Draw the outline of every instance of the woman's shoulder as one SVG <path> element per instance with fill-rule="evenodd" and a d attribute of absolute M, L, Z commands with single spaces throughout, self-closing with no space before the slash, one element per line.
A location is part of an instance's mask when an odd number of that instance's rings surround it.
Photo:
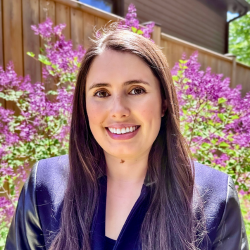
<path fill-rule="evenodd" d="M 200 163 L 194 161 L 195 171 L 195 186 L 197 187 L 199 194 L 203 201 L 205 208 L 205 210 L 209 217 L 218 215 L 215 217 L 220 218 L 224 212 L 227 201 L 230 180 L 233 180 L 227 174 L 213 168 Z"/>
<path fill-rule="evenodd" d="M 36 186 L 37 202 L 47 202 L 45 201 L 52 202 L 56 204 L 60 203 L 63 199 L 67 184 L 69 169 L 69 160 L 68 155 L 64 155 L 60 156 L 50 158 L 38 161 L 36 168 Z"/>
<path fill-rule="evenodd" d="M 227 193 L 227 187 L 230 177 L 225 173 L 213 168 L 195 161 L 194 160 L 195 172 L 195 179 L 196 185 L 206 189 L 207 188 L 218 190 L 218 189 L 223 193 Z"/>
<path fill-rule="evenodd" d="M 61 214 L 64 197 L 67 186 L 69 169 L 69 164 L 68 155 L 60 156 L 41 160 L 37 163 L 36 170 L 36 180 L 35 189 L 36 203 L 45 239 L 45 242 L 49 242 L 53 236 L 52 232 L 56 232 L 59 228 L 59 225 Z"/>
<path fill-rule="evenodd" d="M 67 178 L 67 176 L 69 172 L 69 159 L 68 155 L 60 155 L 62 156 L 58 156 L 39 160 L 36 164 L 37 166 L 36 173 L 37 185 L 41 182 L 47 183 L 50 181 L 54 182 L 55 181 L 59 178 L 59 179 L 63 178 Z"/>
<path fill-rule="evenodd" d="M 197 189 L 198 187 L 199 195 L 203 202 L 207 228 L 209 237 L 213 245 L 213 249 L 248 249 L 247 239 L 243 220 L 241 214 L 239 201 L 236 189 L 232 178 L 227 174 L 197 162 L 194 162 L 195 168 L 195 182 Z"/>
<path fill-rule="evenodd" d="M 19 198 L 17 207 L 11 224 L 6 243 L 5 249 L 48 249 L 51 241 L 59 229 L 61 213 L 64 195 L 66 189 L 68 172 L 69 167 L 67 155 L 42 160 L 38 161 L 32 168 L 30 174 L 23 187 Z"/>

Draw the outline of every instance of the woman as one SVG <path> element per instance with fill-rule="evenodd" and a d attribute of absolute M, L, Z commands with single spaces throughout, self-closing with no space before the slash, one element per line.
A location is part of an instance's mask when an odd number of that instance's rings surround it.
<path fill-rule="evenodd" d="M 191 155 L 179 127 L 179 109 L 175 89 L 166 59 L 160 49 L 148 39 L 127 30 L 111 30 L 95 41 L 87 51 L 80 68 L 75 89 L 70 136 L 69 156 L 57 157 L 39 161 L 33 168 L 31 174 L 22 191 L 8 236 L 5 249 L 48 249 L 52 250 L 75 249 L 93 250 L 108 249 L 125 250 L 150 249 L 165 250 L 204 249 L 229 250 L 248 249 L 246 236 L 238 199 L 232 179 L 225 174 L 191 160 Z"/>

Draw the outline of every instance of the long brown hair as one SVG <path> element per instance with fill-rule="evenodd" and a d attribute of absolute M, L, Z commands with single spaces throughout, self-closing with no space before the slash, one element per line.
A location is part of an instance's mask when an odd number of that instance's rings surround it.
<path fill-rule="evenodd" d="M 202 233 L 196 231 L 204 229 L 198 221 L 194 207 L 194 167 L 190 151 L 185 140 L 182 135 L 180 130 L 179 109 L 175 87 L 173 83 L 170 70 L 166 58 L 159 47 L 147 38 L 127 30 L 117 29 L 114 25 L 99 38 L 91 41 L 94 43 L 87 50 L 81 65 L 77 79 L 74 97 L 70 136 L 69 158 L 70 170 L 67 189 L 65 195 L 61 217 L 61 229 L 53 241 L 50 249 L 57 250 L 69 249 L 90 250 L 90 233 L 91 225 L 98 198 L 98 176 L 106 171 L 103 150 L 94 138 L 90 130 L 86 108 L 85 92 L 86 78 L 94 58 L 107 49 L 136 55 L 146 62 L 160 83 L 162 98 L 167 100 L 167 110 L 162 118 L 160 131 L 150 151 L 148 162 L 148 174 L 155 184 L 151 186 L 150 205 L 143 222 L 141 229 L 140 239 L 142 250 L 191 249 L 197 249 Z"/>

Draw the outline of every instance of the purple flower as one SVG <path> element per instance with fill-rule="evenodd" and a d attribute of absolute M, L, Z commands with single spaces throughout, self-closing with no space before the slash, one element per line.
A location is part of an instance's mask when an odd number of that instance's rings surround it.
<path fill-rule="evenodd" d="M 143 36 L 146 38 L 150 39 L 152 33 L 154 28 L 155 24 L 154 22 L 151 23 L 146 25 L 145 27 L 141 26 L 140 26 L 138 18 L 137 20 L 137 15 L 135 6 L 132 4 L 130 4 L 128 8 L 128 12 L 125 17 L 125 20 L 120 21 L 118 27 L 118 28 L 131 30 L 132 32 L 132 28 L 136 28 L 138 31 L 139 29 L 143 32 L 142 35 Z M 152 39 L 151 41 L 153 41 Z"/>

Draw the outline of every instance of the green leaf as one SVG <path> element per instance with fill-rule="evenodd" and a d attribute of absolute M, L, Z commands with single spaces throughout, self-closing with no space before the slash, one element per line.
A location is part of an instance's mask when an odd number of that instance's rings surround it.
<path fill-rule="evenodd" d="M 211 147 L 210 146 L 210 144 L 206 143 L 202 143 L 202 145 L 201 146 L 205 148 Z"/>
<path fill-rule="evenodd" d="M 138 34 L 140 35 L 144 33 L 143 32 L 142 30 L 138 30 L 137 33 Z"/>
<path fill-rule="evenodd" d="M 179 77 L 175 75 L 172 76 L 173 81 L 178 81 L 179 79 Z"/>
<path fill-rule="evenodd" d="M 58 94 L 57 91 L 51 90 L 47 92 L 48 96 L 49 94 L 53 95 L 57 95 Z"/>
<path fill-rule="evenodd" d="M 218 104 L 220 104 L 226 102 L 228 100 L 225 98 L 219 98 L 218 100 Z"/>
<path fill-rule="evenodd" d="M 36 55 L 32 52 L 27 52 L 27 56 L 28 55 L 32 57 L 34 57 Z"/>
<path fill-rule="evenodd" d="M 23 91 L 16 91 L 16 93 L 15 91 L 16 95 L 21 96 L 23 93 Z"/>
<path fill-rule="evenodd" d="M 218 114 L 218 116 L 223 122 L 225 119 L 225 118 L 223 114 Z"/>
<path fill-rule="evenodd" d="M 184 78 L 183 81 L 183 83 L 186 83 L 190 81 L 188 78 Z"/>
<path fill-rule="evenodd" d="M 230 145 L 225 142 L 221 142 L 219 145 L 219 147 L 230 147 L 228 146 Z"/>
<path fill-rule="evenodd" d="M 239 118 L 239 116 L 237 115 L 235 115 L 230 118 L 234 120 Z"/>
<path fill-rule="evenodd" d="M 53 76 L 55 75 L 53 71 L 51 70 L 49 70 L 49 74 Z"/>
<path fill-rule="evenodd" d="M 211 142 L 215 145 L 217 141 L 217 139 L 212 139 Z"/>
<path fill-rule="evenodd" d="M 46 56 L 42 55 L 39 54 L 38 56 L 38 60 L 44 64 L 47 65 L 51 65 L 51 63 L 47 58 Z"/>
<path fill-rule="evenodd" d="M 185 130 L 188 130 L 189 128 L 189 124 L 187 122 L 185 125 Z"/>
<path fill-rule="evenodd" d="M 183 64 L 187 63 L 189 61 L 185 60 L 179 60 L 180 63 Z"/>
<path fill-rule="evenodd" d="M 131 27 L 132 30 L 135 34 L 137 32 L 137 28 L 133 27 Z"/>
<path fill-rule="evenodd" d="M 58 67 L 58 65 L 51 64 L 53 65 L 50 66 L 54 69 L 57 69 Z"/>

